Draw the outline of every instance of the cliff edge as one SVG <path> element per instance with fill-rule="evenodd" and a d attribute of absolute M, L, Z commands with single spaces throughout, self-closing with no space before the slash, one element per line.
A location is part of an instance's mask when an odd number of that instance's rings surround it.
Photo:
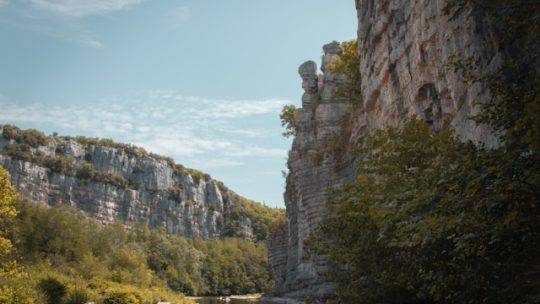
<path fill-rule="evenodd" d="M 286 237 L 275 235 L 270 237 L 269 250 L 270 264 L 275 275 L 276 293 L 286 297 L 326 299 L 332 292 L 332 285 L 324 275 L 330 266 L 324 257 L 311 254 L 308 249 L 309 237 L 326 214 L 326 198 L 328 189 L 337 188 L 354 179 L 356 174 L 350 149 L 375 130 L 391 126 L 398 126 L 414 115 L 422 119 L 436 129 L 449 121 L 460 137 L 490 146 L 497 146 L 498 142 L 488 127 L 475 124 L 469 117 L 479 112 L 480 103 L 491 100 L 491 95 L 486 85 L 478 82 L 468 87 L 461 73 L 448 68 L 449 60 L 475 58 L 480 68 L 487 71 L 497 69 L 501 62 L 501 54 L 498 50 L 495 36 L 480 16 L 468 10 L 452 18 L 443 11 L 447 1 L 441 0 L 406 1 L 402 0 L 356 0 L 358 16 L 358 46 L 361 100 L 359 104 L 335 95 L 336 89 L 348 81 L 341 75 L 337 75 L 328 69 L 329 64 L 344 51 L 337 42 L 323 46 L 322 73 L 318 74 L 316 63 L 311 60 L 301 65 L 299 72 L 303 82 L 302 108 L 297 109 L 295 137 L 289 155 L 285 200 L 287 212 Z"/>

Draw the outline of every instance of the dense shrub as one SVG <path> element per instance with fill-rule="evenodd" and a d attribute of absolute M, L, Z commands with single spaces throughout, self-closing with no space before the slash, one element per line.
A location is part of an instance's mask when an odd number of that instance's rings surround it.
<path fill-rule="evenodd" d="M 273 223 L 280 220 L 280 218 L 285 216 L 284 210 L 265 206 L 260 203 L 249 200 L 236 195 L 225 190 L 221 192 L 230 203 L 228 212 L 229 212 L 228 220 L 225 224 L 224 231 L 224 236 L 233 237 L 244 237 L 242 227 L 241 221 L 247 218 L 250 220 L 255 242 L 267 240 L 270 228 Z"/>
<path fill-rule="evenodd" d="M 67 293 L 67 288 L 64 283 L 61 282 L 55 278 L 50 277 L 41 280 L 38 285 L 40 291 L 44 294 L 47 304 L 58 304 L 62 303 Z"/>
<path fill-rule="evenodd" d="M 367 140 L 359 152 L 362 156 L 358 164 L 359 175 L 355 182 L 330 194 L 328 207 L 331 214 L 314 237 L 322 247 L 316 248 L 343 267 L 335 267 L 331 277 L 336 281 L 340 301 L 352 303 L 531 303 L 539 296 L 540 268 L 540 215 L 538 203 L 540 199 L 540 170 L 536 152 L 530 150 L 529 154 L 516 154 L 506 148 L 486 150 L 461 141 L 448 129 L 434 133 L 422 122 L 414 121 L 399 129 L 390 129 L 378 132 Z"/>
<path fill-rule="evenodd" d="M 124 189 L 128 187 L 130 183 L 127 180 L 120 176 L 112 173 L 104 173 L 97 170 L 94 167 L 91 163 L 86 162 L 78 166 L 76 176 L 80 179 L 107 183 L 119 188 L 123 188 Z"/>
<path fill-rule="evenodd" d="M 86 290 L 82 289 L 75 289 L 68 294 L 66 299 L 64 303 L 67 304 L 87 304 L 90 300 L 89 296 Z"/>
<path fill-rule="evenodd" d="M 86 162 L 82 164 L 77 169 L 77 175 L 76 173 L 77 178 L 85 180 L 92 180 L 94 177 L 96 173 L 96 171 L 91 163 L 88 163 Z"/>
<path fill-rule="evenodd" d="M 112 279 L 117 282 L 122 283 L 130 283 L 139 286 L 150 286 L 154 277 L 153 274 L 148 267 L 146 256 L 142 249 L 138 249 L 131 247 L 121 247 L 116 249 L 112 255 L 110 262 L 110 268 L 112 272 Z"/>
<path fill-rule="evenodd" d="M 4 153 L 8 156 L 12 157 L 13 159 L 20 160 L 28 162 L 30 162 L 33 160 L 33 156 L 30 145 L 24 144 L 16 143 L 18 144 L 11 144 L 4 148 Z"/>
<path fill-rule="evenodd" d="M 17 134 L 19 130 L 19 129 L 11 125 L 3 125 L 2 128 L 2 135 L 5 139 L 10 140 L 15 140 Z"/>
<path fill-rule="evenodd" d="M 141 302 L 140 300 L 135 294 L 126 292 L 122 292 L 116 291 L 117 292 L 113 292 L 106 296 L 107 297 L 103 300 L 103 304 L 140 304 Z"/>
<path fill-rule="evenodd" d="M 23 130 L 11 125 L 2 125 L 2 133 L 3 137 L 9 140 L 14 140 L 18 143 L 28 145 L 34 148 L 45 145 L 49 142 L 49 138 L 43 133 L 33 129 Z"/>
<path fill-rule="evenodd" d="M 56 155 L 57 156 L 49 157 L 45 158 L 44 162 L 44 166 L 48 168 L 52 173 L 56 173 L 68 175 L 75 175 L 75 161 L 73 157 L 68 156 Z"/>

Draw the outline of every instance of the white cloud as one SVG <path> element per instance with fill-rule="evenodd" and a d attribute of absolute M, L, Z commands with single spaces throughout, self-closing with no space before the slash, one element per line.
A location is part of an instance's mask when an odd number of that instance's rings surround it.
<path fill-rule="evenodd" d="M 9 4 L 9 0 L 0 0 L 0 8 L 1 8 L 8 5 Z"/>
<path fill-rule="evenodd" d="M 0 22 L 13 27 L 27 31 L 33 32 L 59 40 L 82 45 L 87 47 L 99 49 L 103 47 L 102 42 L 97 38 L 95 34 L 88 30 L 79 21 L 63 18 L 54 18 L 44 13 L 28 10 L 16 10 L 15 13 L 0 19 Z"/>
<path fill-rule="evenodd" d="M 186 6 L 181 6 L 175 8 L 166 14 L 165 19 L 166 17 L 166 21 L 170 27 L 174 29 L 179 27 L 182 24 L 191 20 L 192 16 L 190 8 Z"/>
<path fill-rule="evenodd" d="M 108 99 L 87 105 L 55 106 L 35 103 L 25 105 L 7 102 L 4 98 L 0 98 L 0 123 L 10 123 L 38 128 L 44 128 L 64 133 L 111 138 L 136 144 L 156 153 L 171 156 L 181 162 L 187 161 L 197 164 L 199 168 L 206 169 L 215 167 L 240 166 L 246 157 L 265 158 L 285 158 L 287 151 L 269 144 L 266 139 L 271 133 L 279 135 L 279 129 L 274 131 L 268 130 L 268 118 L 277 117 L 282 105 L 288 102 L 273 100 L 214 100 L 198 97 L 183 96 L 174 92 L 155 91 L 147 94 Z M 246 126 L 246 119 L 255 118 L 250 126 Z M 258 119 L 261 115 L 269 115 L 263 118 Z"/>
<path fill-rule="evenodd" d="M 145 0 L 30 0 L 31 3 L 35 8 L 60 14 L 73 17 L 82 17 L 90 15 L 99 15 L 121 10 L 140 3 Z"/>

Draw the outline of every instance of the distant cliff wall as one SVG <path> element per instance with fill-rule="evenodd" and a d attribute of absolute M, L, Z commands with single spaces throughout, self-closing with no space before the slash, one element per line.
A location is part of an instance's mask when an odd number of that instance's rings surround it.
<path fill-rule="evenodd" d="M 354 179 L 356 173 L 350 147 L 359 144 L 368 133 L 389 126 L 398 126 L 411 116 L 419 117 L 436 128 L 441 127 L 448 119 L 462 138 L 494 146 L 498 144 L 488 127 L 477 125 L 467 118 L 479 112 L 479 103 L 490 100 L 491 96 L 486 86 L 479 83 L 468 86 L 464 81 L 462 74 L 449 68 L 447 64 L 451 58 L 466 60 L 472 57 L 476 59 L 481 69 L 487 71 L 496 69 L 501 61 L 495 37 L 479 16 L 467 11 L 452 18 L 443 12 L 447 0 L 356 0 L 359 24 L 358 31 L 362 104 L 354 107 L 351 101 L 336 97 L 335 88 L 346 80 L 328 70 L 328 65 L 341 51 L 339 44 L 333 43 L 324 46 L 324 55 L 322 59 L 322 74 L 318 74 L 315 62 L 310 61 L 303 64 L 299 70 L 305 92 L 302 98 L 302 107 L 297 110 L 296 126 L 297 130 L 288 159 L 289 174 L 287 180 L 285 199 L 287 211 L 287 239 L 276 237 L 269 247 L 269 253 L 274 256 L 286 257 L 286 263 L 282 260 L 270 261 L 276 280 L 277 292 L 288 297 L 311 297 L 323 299 L 332 293 L 332 284 L 323 276 L 329 266 L 324 257 L 311 254 L 308 249 L 309 236 L 326 215 L 326 190 L 338 187 Z"/>
<path fill-rule="evenodd" d="M 139 148 L 106 141 L 81 138 L 69 138 L 54 136 L 45 137 L 37 132 L 6 129 L 11 127 L 0 127 L 0 165 L 6 168 L 11 175 L 12 181 L 22 197 L 50 205 L 67 204 L 83 210 L 87 215 L 104 223 L 120 221 L 129 225 L 138 222 L 146 222 L 153 227 L 163 227 L 168 233 L 192 237 L 210 238 L 224 236 L 239 236 L 250 239 L 254 238 L 253 220 L 245 214 L 246 204 L 256 204 L 246 200 L 228 189 L 221 183 L 200 172 L 175 165 L 170 159 L 151 154 Z"/>

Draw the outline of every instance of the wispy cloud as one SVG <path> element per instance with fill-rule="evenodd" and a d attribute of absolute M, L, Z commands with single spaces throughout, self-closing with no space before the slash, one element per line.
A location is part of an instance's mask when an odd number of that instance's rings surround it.
<path fill-rule="evenodd" d="M 187 22 L 192 19 L 192 14 L 190 8 L 186 6 L 180 6 L 173 9 L 165 15 L 165 19 L 167 23 L 167 25 L 173 29 L 179 28 L 180 26 L 186 22 Z"/>
<path fill-rule="evenodd" d="M 76 23 L 70 23 L 68 24 L 53 20 L 49 20 L 43 17 L 27 14 L 20 17 L 23 19 L 6 18 L 0 19 L 0 23 L 6 24 L 26 31 L 30 31 L 62 41 L 66 41 L 92 48 L 99 49 L 104 47 L 103 43 L 92 33 L 86 30 Z"/>
<path fill-rule="evenodd" d="M 0 99 L 0 123 L 10 123 L 58 131 L 63 133 L 112 138 L 140 145 L 153 152 L 171 156 L 181 162 L 187 160 L 192 163 L 200 163 L 201 169 L 205 168 L 242 165 L 245 157 L 270 158 L 282 158 L 286 156 L 286 150 L 272 145 L 266 142 L 268 117 L 276 117 L 282 106 L 290 102 L 272 99 L 266 100 L 215 100 L 197 97 L 184 96 L 173 92 L 158 91 L 140 95 L 104 99 L 93 104 L 68 106 L 53 106 L 39 103 L 23 105 Z M 275 122 L 275 130 L 270 131 L 279 135 L 279 124 Z M 246 127 L 246 121 L 255 121 Z M 257 121 L 267 121 L 265 125 Z"/>
<path fill-rule="evenodd" d="M 38 9 L 73 17 L 82 17 L 92 15 L 100 15 L 109 13 L 129 8 L 129 7 L 143 2 L 145 0 L 70 0 L 30 0 L 31 5 Z"/>
<path fill-rule="evenodd" d="M 22 0 L 10 3 L 9 0 L 0 0 L 0 7 L 4 13 L 0 21 L 5 24 L 25 30 L 34 32 L 60 40 L 75 43 L 87 47 L 98 49 L 104 46 L 97 34 L 93 32 L 88 28 L 84 18 L 91 16 L 101 16 L 132 8 L 147 0 L 31 0 Z"/>

